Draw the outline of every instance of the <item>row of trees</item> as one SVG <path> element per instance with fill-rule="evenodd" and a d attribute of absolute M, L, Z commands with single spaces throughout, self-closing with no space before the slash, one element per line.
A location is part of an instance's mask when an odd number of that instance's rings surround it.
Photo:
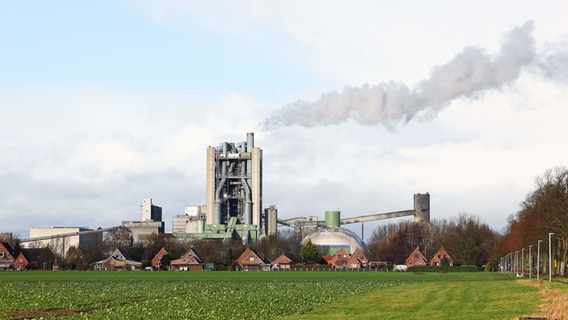
<path fill-rule="evenodd" d="M 555 233 L 551 238 L 553 266 L 552 273 L 564 275 L 568 273 L 566 267 L 568 248 L 568 170 L 562 166 L 546 171 L 544 175 L 535 179 L 535 190 L 531 191 L 521 205 L 521 209 L 515 214 L 510 216 L 504 237 L 501 253 L 505 255 L 510 252 L 521 251 L 524 247 L 526 253 L 531 245 L 536 248 L 540 239 L 542 241 L 541 245 L 548 249 L 549 233 Z M 547 272 L 548 262 L 548 253 L 542 256 L 541 272 Z"/>
<path fill-rule="evenodd" d="M 526 253 L 524 259 L 529 265 L 528 252 L 531 245 L 536 249 L 539 239 L 542 246 L 548 248 L 548 233 L 554 233 L 551 243 L 553 264 L 552 274 L 568 275 L 566 264 L 568 256 L 568 170 L 563 167 L 546 170 L 543 176 L 535 179 L 535 190 L 528 193 L 518 212 L 510 215 L 505 229 L 499 232 L 484 223 L 476 216 L 464 213 L 448 220 L 434 220 L 429 224 L 417 224 L 405 221 L 378 227 L 373 233 L 368 244 L 370 255 L 373 259 L 381 259 L 395 263 L 403 263 L 408 253 L 418 246 L 426 257 L 430 257 L 439 247 L 444 246 L 457 264 L 468 265 L 486 265 L 488 270 L 496 270 L 502 257 L 512 252 Z M 547 273 L 548 254 L 541 254 L 540 272 Z M 535 250 L 532 258 L 533 271 L 537 259 Z"/>
<path fill-rule="evenodd" d="M 431 258 L 442 246 L 448 251 L 457 265 L 488 265 L 488 269 L 496 269 L 500 258 L 499 249 L 500 234 L 481 221 L 479 217 L 465 213 L 461 213 L 457 217 L 450 219 L 434 220 L 429 223 L 416 223 L 409 221 L 402 221 L 381 226 L 374 231 L 368 243 L 370 259 L 386 261 L 397 264 L 403 264 L 411 251 L 418 247 L 427 259 Z"/>

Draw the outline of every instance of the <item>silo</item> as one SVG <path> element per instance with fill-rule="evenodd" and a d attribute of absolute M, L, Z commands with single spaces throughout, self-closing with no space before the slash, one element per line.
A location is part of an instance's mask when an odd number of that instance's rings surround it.
<path fill-rule="evenodd" d="M 277 209 L 275 205 L 271 205 L 269 208 L 265 209 L 266 218 L 266 222 L 265 231 L 267 235 L 276 235 L 277 231 Z"/>
<path fill-rule="evenodd" d="M 414 211 L 415 209 L 414 220 L 416 222 L 430 222 L 430 197 L 429 193 L 423 194 L 418 193 L 414 195 Z"/>
<path fill-rule="evenodd" d="M 339 227 L 340 225 L 340 211 L 326 211 L 325 214 L 325 226 L 329 228 L 330 227 Z"/>

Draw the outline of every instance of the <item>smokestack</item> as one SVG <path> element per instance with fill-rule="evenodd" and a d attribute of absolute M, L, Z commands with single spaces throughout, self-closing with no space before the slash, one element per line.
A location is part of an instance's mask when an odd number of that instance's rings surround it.
<path fill-rule="evenodd" d="M 319 100 L 312 102 L 300 101 L 284 106 L 259 125 L 264 130 L 272 130 L 288 126 L 297 125 L 307 127 L 338 124 L 347 120 L 352 119 L 363 125 L 381 125 L 391 129 L 401 123 L 405 123 L 416 117 L 418 113 L 426 111 L 434 115 L 457 98 L 472 98 L 487 90 L 498 89 L 516 80 L 523 67 L 536 64 L 535 40 L 532 35 L 534 27 L 531 20 L 504 35 L 500 51 L 493 57 L 480 48 L 471 46 L 465 48 L 452 59 L 446 63 L 433 68 L 429 77 L 419 82 L 414 88 L 410 88 L 404 83 L 392 81 L 371 86 L 366 84 L 360 87 L 345 86 L 342 92 L 332 92 L 324 94 Z M 563 61 L 557 57 L 554 57 L 554 62 Z M 564 62 L 568 65 L 568 60 L 564 54 Z M 541 69 L 545 70 L 544 66 L 537 66 Z"/>

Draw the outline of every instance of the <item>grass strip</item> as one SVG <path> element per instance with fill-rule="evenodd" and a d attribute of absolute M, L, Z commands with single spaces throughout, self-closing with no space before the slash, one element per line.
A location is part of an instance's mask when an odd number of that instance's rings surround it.
<path fill-rule="evenodd" d="M 534 314 L 538 312 L 541 301 L 538 288 L 524 285 L 510 280 L 480 281 L 437 281 L 402 285 L 383 289 L 359 296 L 352 297 L 321 306 L 306 314 L 289 316 L 284 319 L 345 319 L 355 315 L 359 319 L 477 319 L 513 319 L 525 315 Z"/>

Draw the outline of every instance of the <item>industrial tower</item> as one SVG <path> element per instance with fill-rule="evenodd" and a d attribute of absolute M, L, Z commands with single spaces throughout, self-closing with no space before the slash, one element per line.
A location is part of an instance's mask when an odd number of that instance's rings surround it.
<path fill-rule="evenodd" d="M 232 218 L 236 218 L 236 223 L 242 225 L 254 225 L 260 230 L 262 207 L 262 149 L 254 146 L 254 133 L 248 132 L 246 142 L 234 143 L 223 142 L 217 148 L 207 147 L 206 207 L 206 225 L 228 224 Z"/>

